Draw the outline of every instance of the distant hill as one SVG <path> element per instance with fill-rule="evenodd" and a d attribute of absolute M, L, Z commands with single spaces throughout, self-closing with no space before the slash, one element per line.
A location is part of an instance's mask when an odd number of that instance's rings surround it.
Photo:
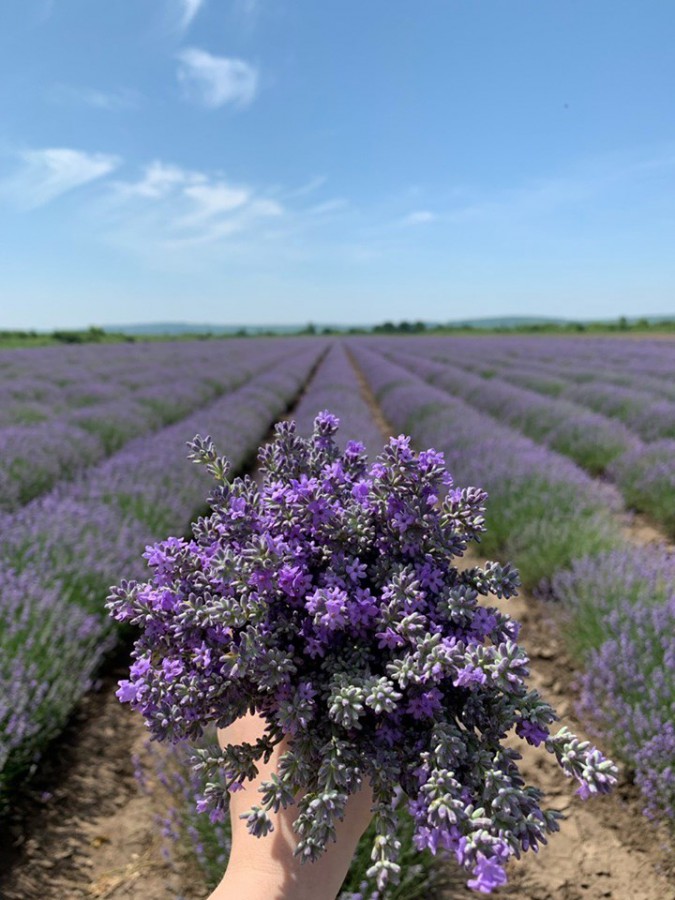
<path fill-rule="evenodd" d="M 558 318 L 544 317 L 512 316 L 506 317 L 491 317 L 457 320 L 447 323 L 448 324 L 456 327 L 467 326 L 474 328 L 484 328 L 488 329 L 501 328 L 513 328 L 536 325 L 566 325 L 570 320 Z"/>
<path fill-rule="evenodd" d="M 260 325 L 226 325 L 171 322 L 112 325 L 103 326 L 104 330 L 109 333 L 136 335 L 169 335 L 192 334 L 233 334 L 244 331 L 249 334 L 268 332 L 279 334 L 296 333 L 306 328 L 308 323 L 282 325 L 278 324 Z M 565 324 L 566 320 L 541 317 L 510 316 L 510 317 L 458 320 L 445 323 L 438 321 L 425 321 L 426 326 L 432 328 L 447 324 L 457 327 L 466 326 L 477 328 L 491 328 L 515 327 L 539 324 Z M 336 331 L 347 331 L 351 328 L 371 329 L 376 323 L 364 324 L 313 323 L 317 331 L 327 328 Z"/>
<path fill-rule="evenodd" d="M 245 324 L 229 325 L 205 323 L 159 322 L 155 323 L 123 324 L 103 326 L 103 330 L 108 333 L 143 336 L 205 334 L 224 335 L 244 332 L 252 335 L 264 333 L 282 334 L 294 334 L 308 329 L 308 323 L 255 325 Z M 460 328 L 465 327 L 490 330 L 494 329 L 525 328 L 536 326 L 564 326 L 575 322 L 616 324 L 618 318 L 603 320 L 585 320 L 530 316 L 502 316 L 448 320 L 444 322 L 424 320 L 426 328 L 449 327 Z M 381 323 L 359 324 L 340 324 L 320 322 L 314 322 L 312 327 L 318 332 L 327 329 L 346 332 L 351 329 L 368 330 Z M 649 315 L 625 317 L 626 322 L 631 324 L 644 319 L 651 324 L 675 320 L 675 314 L 671 316 L 653 316 Z"/>
<path fill-rule="evenodd" d="M 295 334 L 307 328 L 307 323 L 287 324 L 252 325 L 248 324 L 227 325 L 208 323 L 202 324 L 170 322 L 166 323 L 152 323 L 109 325 L 102 326 L 107 333 L 112 333 L 142 336 L 196 334 L 236 334 L 244 331 L 248 334 L 272 333 L 277 334 Z M 329 328 L 333 330 L 347 330 L 351 327 L 371 327 L 369 326 L 349 326 L 321 323 L 314 326 L 317 330 L 324 328 Z"/>

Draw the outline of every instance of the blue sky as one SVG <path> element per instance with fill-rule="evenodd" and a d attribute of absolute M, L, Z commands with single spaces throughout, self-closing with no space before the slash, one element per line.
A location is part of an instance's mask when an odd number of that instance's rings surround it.
<path fill-rule="evenodd" d="M 231 323 L 373 322 L 406 318 L 440 320 L 511 314 L 583 318 L 675 313 L 675 4 L 670 0 L 339 0 L 4 0 L 0 7 L 0 327 L 63 327 L 153 320 Z"/>

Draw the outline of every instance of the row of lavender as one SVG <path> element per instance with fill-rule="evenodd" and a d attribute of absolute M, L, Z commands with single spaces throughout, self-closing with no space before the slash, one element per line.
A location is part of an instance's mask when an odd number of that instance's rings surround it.
<path fill-rule="evenodd" d="M 81 471 L 120 449 L 127 441 L 169 425 L 244 383 L 262 366 L 274 363 L 283 354 L 278 344 L 260 341 L 249 363 L 250 345 L 234 341 L 215 344 L 192 343 L 123 347 L 78 347 L 58 354 L 58 348 L 44 348 L 25 351 L 6 351 L 0 355 L 0 509 L 11 511 L 52 488 L 59 480 L 76 477 Z"/>
<path fill-rule="evenodd" d="M 647 443 L 620 421 L 596 412 L 563 397 L 546 396 L 495 376 L 488 379 L 465 370 L 466 344 L 456 349 L 457 340 L 442 350 L 439 341 L 412 340 L 401 346 L 400 342 L 381 342 L 371 345 L 400 362 L 416 374 L 534 439 L 569 457 L 592 474 L 604 474 L 614 481 L 631 508 L 647 513 L 671 535 L 675 535 L 675 439 L 665 438 Z M 648 408 L 654 434 L 675 432 L 675 403 L 662 400 Z"/>
<path fill-rule="evenodd" d="M 618 340 L 610 338 L 578 339 L 566 337 L 501 337 L 484 336 L 476 338 L 482 352 L 475 353 L 476 343 L 456 338 L 432 339 L 428 342 L 431 354 L 440 359 L 455 359 L 473 371 L 484 372 L 488 377 L 495 371 L 522 371 L 535 376 L 548 377 L 546 391 L 555 394 L 569 385 L 602 384 L 636 390 L 646 395 L 675 399 L 673 348 L 671 340 Z"/>
<path fill-rule="evenodd" d="M 324 348 L 320 342 L 283 342 L 283 359 L 270 368 L 268 350 L 249 344 L 251 367 L 260 373 L 245 385 L 186 418 L 151 435 L 136 439 L 73 483 L 59 484 L 52 492 L 0 519 L 0 792 L 33 765 L 44 745 L 62 728 L 79 697 L 90 687 L 93 673 L 117 638 L 103 605 L 109 584 L 118 579 L 120 572 L 138 573 L 143 546 L 187 525 L 203 503 L 206 486 L 202 474 L 186 460 L 185 443 L 197 433 L 209 433 L 226 445 L 236 467 L 245 464 L 271 425 L 296 397 Z"/>
<path fill-rule="evenodd" d="M 160 804 L 168 810 L 160 824 L 167 843 L 164 851 L 171 857 L 179 856 L 187 847 L 194 854 L 210 887 L 215 887 L 221 877 L 229 856 L 230 838 L 229 821 L 196 813 L 195 809 L 204 789 L 204 783 L 189 765 L 190 748 L 182 745 L 160 748 L 147 741 L 145 760 L 137 759 L 137 778 L 142 788 L 149 793 L 158 790 L 159 783 L 168 794 L 168 803 Z M 298 431 L 305 436 L 310 435 L 317 412 L 327 408 L 340 418 L 339 442 L 342 448 L 350 440 L 365 445 L 372 459 L 380 450 L 386 437 L 375 422 L 373 410 L 363 397 L 355 371 L 341 343 L 331 346 L 293 412 Z M 403 846 L 401 859 L 403 874 L 395 895 L 402 899 L 437 895 L 448 875 L 447 865 L 426 851 L 419 853 L 412 840 L 412 820 L 405 820 L 402 825 Z M 374 882 L 365 875 L 372 863 L 370 855 L 374 834 L 370 829 L 360 842 L 340 896 L 341 900 L 359 900 L 363 897 L 379 897 Z M 230 441 L 224 441 L 218 449 L 232 459 Z M 203 740 L 205 747 L 216 741 L 215 733 L 207 733 Z"/>
<path fill-rule="evenodd" d="M 243 360 L 250 347 L 249 340 L 229 340 L 225 342 L 148 343 L 129 345 L 86 345 L 0 350 L 0 426 L 39 423 L 63 412 L 119 399 L 122 395 L 135 391 L 142 393 L 149 389 L 148 398 L 153 398 L 153 384 L 161 376 L 180 390 L 180 376 L 200 377 L 206 384 L 212 376 L 216 380 L 224 358 L 235 357 Z M 201 360 L 215 370 L 207 368 L 198 369 Z M 265 341 L 256 341 L 261 346 Z"/>
<path fill-rule="evenodd" d="M 627 765 L 635 770 L 650 812 L 675 817 L 675 791 L 671 764 L 675 751 L 672 710 L 675 699 L 675 592 L 675 559 L 663 548 L 636 549 L 625 544 L 612 514 L 618 510 L 617 496 L 608 485 L 599 484 L 567 458 L 531 440 L 421 378 L 356 340 L 351 348 L 392 426 L 412 435 L 418 446 L 432 446 L 444 451 L 449 468 L 460 484 L 476 484 L 489 490 L 488 531 L 483 543 L 486 554 L 512 559 L 520 569 L 524 582 L 557 598 L 568 612 L 570 638 L 575 639 L 579 662 L 584 669 L 584 709 L 611 739 Z"/>
<path fill-rule="evenodd" d="M 495 376 L 546 395 L 567 399 L 624 422 L 633 431 L 648 441 L 675 436 L 673 412 L 675 397 L 675 350 L 671 341 L 623 340 L 600 340 L 497 338 L 479 338 L 477 343 L 453 339 L 425 341 L 427 355 L 440 362 L 449 362 L 487 378 Z"/>

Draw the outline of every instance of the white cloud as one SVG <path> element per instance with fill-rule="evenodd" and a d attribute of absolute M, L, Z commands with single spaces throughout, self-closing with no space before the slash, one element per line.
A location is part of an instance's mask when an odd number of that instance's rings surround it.
<path fill-rule="evenodd" d="M 159 199 L 168 195 L 176 186 L 184 183 L 188 177 L 189 173 L 177 166 L 164 164 L 160 161 L 154 161 L 145 168 L 144 176 L 139 181 L 116 183 L 115 188 L 121 196 L 131 197 L 135 196 L 151 199 Z"/>
<path fill-rule="evenodd" d="M 195 48 L 187 48 L 178 55 L 179 65 L 177 76 L 189 98 L 211 108 L 215 108 L 228 104 L 243 107 L 251 103 L 256 95 L 258 86 L 258 73 L 257 69 L 241 59 L 214 56 L 205 51 Z"/>
<path fill-rule="evenodd" d="M 121 161 L 118 157 L 99 153 L 88 153 L 67 148 L 49 148 L 40 150 L 28 150 L 20 154 L 21 163 L 19 169 L 11 176 L 0 183 L 0 195 L 22 209 L 29 210 L 39 207 L 76 188 L 108 175 L 120 165 Z"/>
<path fill-rule="evenodd" d="M 247 186 L 229 182 L 219 173 L 209 173 L 187 169 L 155 160 L 145 168 L 141 178 L 134 181 L 116 182 L 104 214 L 108 216 L 115 240 L 141 252 L 165 256 L 166 250 L 177 251 L 197 245 L 220 246 L 227 239 L 240 234 L 256 234 L 258 224 L 285 215 L 285 210 L 281 203 Z"/>
<path fill-rule="evenodd" d="M 412 226 L 426 224 L 435 221 L 437 218 L 436 214 L 428 210 L 419 210 L 410 213 L 403 219 L 402 224 Z"/>
<path fill-rule="evenodd" d="M 227 215 L 213 215 L 205 222 L 199 213 L 174 221 L 175 236 L 168 236 L 162 244 L 166 249 L 177 250 L 197 245 L 212 246 L 222 245 L 225 239 L 245 234 L 260 236 L 258 225 L 272 218 L 276 219 L 284 215 L 285 210 L 278 202 L 267 198 L 251 199 L 238 206 L 235 213 Z"/>
<path fill-rule="evenodd" d="M 195 204 L 195 211 L 183 220 L 183 224 L 204 222 L 234 210 L 246 204 L 250 198 L 250 191 L 243 188 L 231 186 L 223 182 L 189 184 L 184 190 L 184 196 Z"/>
<path fill-rule="evenodd" d="M 188 28 L 203 6 L 204 4 L 204 0 L 180 0 L 180 18 L 179 27 L 183 30 Z"/>

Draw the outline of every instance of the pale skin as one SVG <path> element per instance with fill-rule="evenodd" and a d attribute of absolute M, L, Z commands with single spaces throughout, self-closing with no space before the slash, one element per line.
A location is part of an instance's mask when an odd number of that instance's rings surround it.
<path fill-rule="evenodd" d="M 335 900 L 346 875 L 358 842 L 372 820 L 373 795 L 369 785 L 348 799 L 344 819 L 336 823 L 337 839 L 317 861 L 302 863 L 293 853 L 298 839 L 291 825 L 297 814 L 297 806 L 292 806 L 271 815 L 275 830 L 264 837 L 258 838 L 249 834 L 245 821 L 238 816 L 260 802 L 261 796 L 257 791 L 261 783 L 277 770 L 278 760 L 288 747 L 284 740 L 276 746 L 268 763 L 257 762 L 259 772 L 255 779 L 245 784 L 244 789 L 231 794 L 230 811 L 232 826 L 232 848 L 226 872 L 208 900 Z M 227 728 L 218 730 L 218 739 L 222 748 L 227 744 L 255 743 L 264 733 L 264 721 L 260 716 L 249 714 L 239 719 Z"/>

